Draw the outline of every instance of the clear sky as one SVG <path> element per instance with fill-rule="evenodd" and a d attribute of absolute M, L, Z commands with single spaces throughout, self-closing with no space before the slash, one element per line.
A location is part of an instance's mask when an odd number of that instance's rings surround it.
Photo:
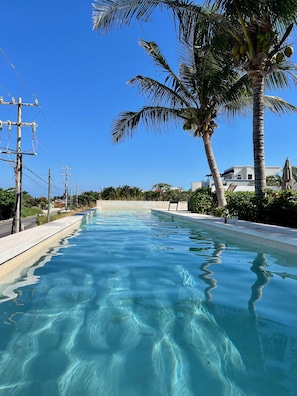
<path fill-rule="evenodd" d="M 156 12 L 150 24 L 137 24 L 102 35 L 92 30 L 92 5 L 90 0 L 27 0 L 1 0 L 0 11 L 1 29 L 0 50 L 0 95 L 6 101 L 21 97 L 23 102 L 32 104 L 37 97 L 40 104 L 36 107 L 23 107 L 22 122 L 36 121 L 39 126 L 35 137 L 30 127 L 22 127 L 22 151 L 36 152 L 37 156 L 23 155 L 23 189 L 35 197 L 47 194 L 47 180 L 50 169 L 52 180 L 51 195 L 63 195 L 66 169 L 68 167 L 70 192 L 99 191 L 105 187 L 127 185 L 147 189 L 160 182 L 187 189 L 191 187 L 191 182 L 205 180 L 209 170 L 204 152 L 202 140 L 190 136 L 183 130 L 174 129 L 158 134 L 139 128 L 134 137 L 116 145 L 111 142 L 110 129 L 112 121 L 122 111 L 139 109 L 144 103 L 143 98 L 137 95 L 137 89 L 127 85 L 126 81 L 138 74 L 163 79 L 151 61 L 138 44 L 138 39 L 157 42 L 171 64 L 177 66 L 177 44 L 172 21 L 166 12 Z M 224 119 L 218 119 L 219 126 L 213 137 L 213 149 L 221 172 L 234 165 L 253 165 L 251 116 L 246 118 L 237 118 L 229 123 Z M 292 165 L 297 165 L 297 138 L 296 127 L 297 115 L 279 116 L 267 114 L 265 120 L 265 147 L 266 165 L 283 167 L 286 157 L 290 159 Z M 15 187 L 13 165 L 14 155 L 0 154 L 0 188 Z M 1 134 L 1 150 L 16 148 L 16 132 L 14 126 L 10 133 L 4 125 Z M 0 121 L 17 121 L 17 106 L 0 105 Z M 278 94 L 297 106 L 296 86 Z"/>

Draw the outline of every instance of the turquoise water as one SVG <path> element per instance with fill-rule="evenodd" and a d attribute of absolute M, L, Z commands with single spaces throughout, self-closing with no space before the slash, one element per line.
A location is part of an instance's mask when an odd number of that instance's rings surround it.
<path fill-rule="evenodd" d="M 26 271 L 15 286 L 8 288 L 9 294 L 14 288 L 14 296 L 7 300 L 4 295 L 0 307 L 0 395 L 11 396 L 171 396 L 296 395 L 297 383 L 297 320 L 296 316 L 297 288 L 297 269 L 296 256 L 253 247 L 228 238 L 221 234 L 208 231 L 146 212 L 101 212 L 81 228 L 81 230 Z"/>

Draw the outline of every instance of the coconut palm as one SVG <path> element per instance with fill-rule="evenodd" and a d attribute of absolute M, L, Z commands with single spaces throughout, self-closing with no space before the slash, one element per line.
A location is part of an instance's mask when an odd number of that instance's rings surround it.
<path fill-rule="evenodd" d="M 93 27 L 100 32 L 106 32 L 118 26 L 124 25 L 128 25 L 135 19 L 142 21 L 148 21 L 152 13 L 158 6 L 170 9 L 173 13 L 174 18 L 179 21 L 180 37 L 186 44 L 196 26 L 199 26 L 200 35 L 200 42 L 206 43 L 210 38 L 212 41 L 213 51 L 222 52 L 222 48 L 226 48 L 229 40 L 226 34 L 226 29 L 232 33 L 233 37 L 239 37 L 239 35 L 235 36 L 233 27 L 234 21 L 230 16 L 234 16 L 234 9 L 232 13 L 226 11 L 225 15 L 221 15 L 216 12 L 216 7 L 221 7 L 227 11 L 232 4 L 232 0 L 219 0 L 214 2 L 214 6 L 210 11 L 206 11 L 201 7 L 186 0 L 179 0 L 175 1 L 169 0 L 158 1 L 154 0 L 105 0 L 97 1 L 93 5 Z M 265 186 L 265 171 L 263 125 L 264 99 L 262 93 L 259 97 L 257 88 L 259 84 L 253 84 L 254 92 L 254 120 L 253 124 L 255 168 L 256 180 L 256 192 L 258 196 L 261 195 Z M 271 86 L 279 85 L 286 85 L 287 80 L 283 73 L 274 74 L 273 78 L 270 80 Z M 273 111 L 283 111 L 294 110 L 294 107 L 280 100 L 277 104 L 274 101 Z M 289 29 L 279 41 L 277 48 L 280 49 L 289 33 Z M 227 38 L 222 46 L 222 40 L 213 40 L 213 33 L 218 38 Z M 248 0 L 240 3 L 259 3 Z M 253 74 L 249 73 L 249 77 L 253 80 Z M 257 106 L 258 102 L 261 104 L 260 111 Z M 288 66 L 284 66 L 283 70 L 288 70 Z M 214 177 L 215 184 L 219 177 Z M 275 51 L 271 56 L 276 55 Z M 189 127 L 189 122 L 185 127 Z M 209 148 L 206 144 L 205 149 Z M 225 60 L 229 59 L 225 56 Z M 210 152 L 208 155 L 210 159 Z"/>
<path fill-rule="evenodd" d="M 202 49 L 205 39 L 204 34 L 209 29 L 208 25 L 199 30 L 193 29 L 184 42 L 185 46 L 191 47 L 192 58 L 189 64 L 182 63 L 177 77 L 173 71 L 167 63 L 156 44 L 141 41 L 140 45 L 148 52 L 158 66 L 160 66 L 167 72 L 166 85 L 147 77 L 138 76 L 128 82 L 132 85 L 137 85 L 142 93 L 146 94 L 152 102 L 152 106 L 146 106 L 137 112 L 127 112 L 121 113 L 118 119 L 114 122 L 112 132 L 113 140 L 117 142 L 134 133 L 141 120 L 146 127 L 156 130 L 163 124 L 168 124 L 169 121 L 182 122 L 184 130 L 190 131 L 196 137 L 202 137 L 209 166 L 214 182 L 219 206 L 225 206 L 226 202 L 223 185 L 213 152 L 211 138 L 216 126 L 215 120 L 218 113 L 224 108 L 227 112 L 232 113 L 241 107 L 243 96 L 247 96 L 247 80 L 235 72 L 230 73 L 231 68 L 220 58 L 210 51 L 211 46 L 209 42 Z M 96 2 L 93 6 L 93 28 L 105 33 L 116 26 L 130 23 L 134 18 L 144 21 L 148 20 L 151 14 L 157 6 L 166 7 L 172 11 L 175 18 L 183 18 L 188 8 L 196 15 L 200 14 L 202 19 L 209 23 L 209 13 L 204 11 L 201 7 L 193 6 L 187 1 L 154 1 L 148 0 L 140 2 L 135 0 L 121 1 L 106 0 Z M 199 47 L 199 53 L 194 49 Z"/>
<path fill-rule="evenodd" d="M 293 54 L 293 48 L 287 43 L 297 17 L 297 0 L 263 0 L 259 1 L 251 0 L 240 1 L 236 0 L 211 0 L 207 3 L 216 6 L 218 11 L 223 13 L 225 23 L 222 24 L 229 34 L 225 36 L 232 44 L 232 54 L 237 60 L 239 65 L 243 66 L 252 83 L 253 97 L 253 135 L 255 182 L 255 192 L 257 198 L 261 198 L 266 185 L 264 143 L 264 86 L 272 88 L 282 88 L 288 85 L 291 79 L 296 83 L 297 77 L 295 73 L 296 66 L 287 59 Z"/>
<path fill-rule="evenodd" d="M 133 135 L 141 122 L 148 130 L 161 131 L 172 122 L 178 125 L 182 125 L 184 130 L 196 137 L 202 138 L 208 163 L 214 182 L 219 207 L 225 206 L 226 202 L 222 181 L 213 152 L 211 140 L 214 131 L 217 126 L 216 119 L 219 114 L 224 111 L 231 115 L 251 105 L 251 92 L 248 78 L 239 74 L 228 66 L 221 57 L 213 54 L 209 46 L 199 46 L 199 51 L 192 51 L 197 45 L 197 35 L 192 35 L 192 45 L 183 46 L 184 52 L 177 76 L 165 59 L 156 43 L 141 40 L 140 45 L 148 54 L 157 66 L 164 71 L 165 79 L 164 84 L 152 78 L 139 75 L 131 79 L 128 83 L 138 87 L 139 91 L 148 99 L 149 104 L 136 111 L 127 111 L 120 113 L 117 119 L 112 124 L 112 138 L 115 143 Z"/>

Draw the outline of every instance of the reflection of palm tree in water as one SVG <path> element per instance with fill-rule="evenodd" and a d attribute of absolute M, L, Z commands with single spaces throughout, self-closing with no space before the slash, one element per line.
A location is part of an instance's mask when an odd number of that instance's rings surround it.
<path fill-rule="evenodd" d="M 263 376 L 266 376 L 267 373 L 264 356 L 263 347 L 260 335 L 258 330 L 257 323 L 256 302 L 262 299 L 263 289 L 270 281 L 271 273 L 264 268 L 267 264 L 267 260 L 264 253 L 258 253 L 252 264 L 251 270 L 255 273 L 257 277 L 254 283 L 251 288 L 252 293 L 250 298 L 248 302 L 248 308 L 250 313 L 251 323 L 255 338 L 254 339 L 254 344 L 255 345 L 251 346 L 255 353 L 254 367 L 256 367 L 263 372 Z"/>
<path fill-rule="evenodd" d="M 256 308 L 255 303 L 260 300 L 261 301 L 263 288 L 270 282 L 271 273 L 263 268 L 267 265 L 267 260 L 264 253 L 258 253 L 252 265 L 251 270 L 257 275 L 257 279 L 251 288 L 252 291 L 250 300 L 248 302 L 248 306 L 251 317 L 257 320 Z"/>
<path fill-rule="evenodd" d="M 212 293 L 211 295 L 212 290 L 216 288 L 217 286 L 217 281 L 213 276 L 214 272 L 213 272 L 208 268 L 212 264 L 220 264 L 222 260 L 221 259 L 220 255 L 221 257 L 222 252 L 226 249 L 226 245 L 215 241 L 214 244 L 214 250 L 211 258 L 206 261 L 205 263 L 200 266 L 200 268 L 203 272 L 200 276 L 199 274 L 199 279 L 203 280 L 208 286 L 205 290 L 205 292 L 206 302 L 210 302 L 212 299 Z"/>

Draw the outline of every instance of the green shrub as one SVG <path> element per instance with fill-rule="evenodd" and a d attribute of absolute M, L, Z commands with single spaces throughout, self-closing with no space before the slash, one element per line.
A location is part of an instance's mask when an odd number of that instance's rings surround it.
<path fill-rule="evenodd" d="M 36 215 L 41 214 L 43 213 L 41 209 L 40 208 L 28 207 L 24 207 L 22 210 L 22 217 L 27 217 Z"/>
<path fill-rule="evenodd" d="M 209 214 L 207 215 L 213 214 L 215 210 L 217 207 L 217 203 L 216 194 L 209 188 L 207 188 L 203 187 L 198 189 L 190 196 L 189 203 L 189 209 L 192 213 Z"/>
<path fill-rule="evenodd" d="M 230 215 L 237 215 L 239 219 L 244 220 L 255 221 L 256 217 L 256 201 L 254 192 L 244 191 L 239 192 L 226 192 L 226 197 L 227 203 L 226 207 L 229 211 Z"/>
<path fill-rule="evenodd" d="M 233 192 L 226 192 L 226 197 L 227 203 L 226 208 L 218 207 L 215 194 L 208 188 L 202 188 L 195 191 L 190 198 L 189 203 L 189 210 L 194 213 L 198 213 L 224 217 L 228 212 L 228 217 L 237 215 L 240 220 L 255 221 L 282 226 L 287 226 L 297 228 L 297 191 L 278 191 L 267 189 L 258 206 L 259 212 L 256 211 L 257 207 L 257 201 L 254 193 L 249 191 Z"/>
<path fill-rule="evenodd" d="M 297 192 L 290 190 L 278 191 L 274 191 L 268 190 L 265 195 L 261 203 L 262 207 L 260 221 L 271 224 L 294 227 L 297 228 Z"/>
<path fill-rule="evenodd" d="M 228 209 L 231 214 L 238 215 L 240 220 L 255 221 L 282 226 L 287 226 L 297 228 L 297 191 L 281 191 L 283 190 L 278 191 L 267 189 L 263 197 L 260 201 L 258 206 L 260 210 L 256 213 L 257 201 L 253 192 L 227 192 L 226 195 L 227 204 L 226 209 Z"/>

